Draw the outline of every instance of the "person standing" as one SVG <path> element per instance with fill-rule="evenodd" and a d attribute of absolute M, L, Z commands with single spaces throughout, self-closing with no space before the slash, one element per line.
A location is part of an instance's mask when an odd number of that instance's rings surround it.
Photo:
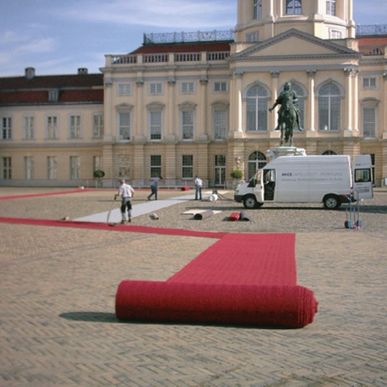
<path fill-rule="evenodd" d="M 202 187 L 203 183 L 202 179 L 197 176 L 196 176 L 194 181 L 195 189 L 195 200 L 202 200 Z"/>
<path fill-rule="evenodd" d="M 150 186 L 151 192 L 146 199 L 151 200 L 151 197 L 154 196 L 155 198 L 155 200 L 157 200 L 158 188 L 158 182 L 159 178 L 156 177 L 152 179 Z"/>
<path fill-rule="evenodd" d="M 124 224 L 128 222 L 128 221 L 131 222 L 131 212 L 132 208 L 131 199 L 133 198 L 134 194 L 134 190 L 132 186 L 126 183 L 127 182 L 124 179 L 120 180 L 120 186 L 116 195 L 115 196 L 115 200 L 117 196 L 121 197 L 121 206 L 120 208 L 122 217 L 121 224 Z"/>

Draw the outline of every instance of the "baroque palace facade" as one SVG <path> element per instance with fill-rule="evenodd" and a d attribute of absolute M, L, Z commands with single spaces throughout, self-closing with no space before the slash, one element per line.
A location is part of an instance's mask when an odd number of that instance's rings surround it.
<path fill-rule="evenodd" d="M 387 184 L 387 28 L 383 26 L 356 29 L 353 19 L 353 0 L 238 0 L 237 24 L 233 32 L 207 32 L 145 35 L 143 45 L 127 55 L 106 55 L 101 74 L 88 74 L 87 69 L 79 69 L 76 75 L 36 76 L 34 68 L 27 68 L 24 76 L 0 78 L 0 113 L 1 123 L 0 154 L 0 185 L 52 185 L 72 186 L 93 184 L 93 172 L 99 169 L 105 171 L 104 186 L 114 186 L 117 178 L 126 177 L 136 187 L 147 185 L 150 177 L 163 176 L 160 185 L 175 186 L 191 183 L 197 174 L 210 186 L 227 187 L 232 183 L 231 172 L 240 168 L 246 180 L 267 162 L 267 150 L 279 145 L 279 133 L 276 129 L 277 113 L 268 111 L 286 82 L 290 81 L 297 95 L 303 131 L 294 133 L 294 145 L 305 149 L 307 154 L 372 154 L 375 185 Z"/>

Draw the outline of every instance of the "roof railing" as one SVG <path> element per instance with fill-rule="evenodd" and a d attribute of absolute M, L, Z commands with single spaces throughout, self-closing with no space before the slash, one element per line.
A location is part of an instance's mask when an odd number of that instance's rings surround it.
<path fill-rule="evenodd" d="M 364 36 L 387 35 L 387 24 L 379 24 L 377 25 L 357 25 L 356 28 L 356 35 L 357 37 Z"/>
<path fill-rule="evenodd" d="M 229 30 L 221 31 L 214 30 L 212 31 L 203 31 L 183 32 L 161 33 L 145 33 L 143 39 L 143 45 L 174 43 L 199 42 L 234 41 L 234 34 L 233 30 Z"/>

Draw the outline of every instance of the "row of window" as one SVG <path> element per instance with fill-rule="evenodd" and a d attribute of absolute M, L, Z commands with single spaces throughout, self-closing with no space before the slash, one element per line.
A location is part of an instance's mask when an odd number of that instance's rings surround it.
<path fill-rule="evenodd" d="M 164 86 L 163 82 L 150 82 L 148 85 L 148 96 L 160 96 L 164 94 L 163 86 Z M 181 94 L 194 94 L 196 91 L 196 81 L 183 81 L 179 83 L 180 87 L 179 87 Z M 132 83 L 119 83 L 117 86 L 117 92 L 118 96 L 133 96 Z M 228 91 L 228 81 L 216 81 L 212 82 L 212 92 L 219 93 L 223 93 Z"/>
<path fill-rule="evenodd" d="M 194 155 L 181 155 L 181 177 L 184 179 L 192 179 L 194 176 Z M 56 180 L 58 177 L 58 169 L 59 171 L 58 158 L 55 156 L 46 156 L 46 176 L 48 180 Z M 80 156 L 69 156 L 69 179 L 73 180 L 77 180 L 81 178 L 81 160 Z M 163 175 L 162 170 L 162 155 L 150 155 L 150 169 L 149 171 L 150 177 L 160 177 Z M 34 173 L 35 169 L 33 156 L 24 156 L 24 177 L 26 180 L 30 180 L 34 179 Z M 2 178 L 7 180 L 12 179 L 12 157 L 2 157 Z M 224 170 L 226 166 L 226 157 L 223 155 L 215 155 L 215 170 Z M 93 156 L 93 171 L 90 171 L 90 176 L 92 176 L 94 171 L 102 168 L 101 160 L 101 156 Z M 117 175 L 120 177 L 125 177 L 128 167 L 127 165 L 123 166 L 117 166 Z"/>
<path fill-rule="evenodd" d="M 57 140 L 59 137 L 59 128 L 58 117 L 55 115 L 50 115 L 46 117 L 45 130 L 46 128 L 46 139 L 51 140 Z M 68 133 L 69 139 L 80 139 L 82 136 L 81 115 L 69 115 Z M 22 127 L 24 140 L 34 140 L 36 135 L 35 118 L 33 115 L 24 117 L 24 122 Z M 104 129 L 103 114 L 94 114 L 93 117 L 92 138 L 102 138 Z M 2 128 L 1 139 L 6 140 L 10 140 L 13 138 L 12 134 L 13 126 L 12 117 L 2 117 L 1 124 L 2 122 Z"/>
<path fill-rule="evenodd" d="M 303 12 L 302 7 L 302 0 L 285 0 L 285 15 L 302 15 Z M 253 18 L 256 20 L 261 20 L 263 16 L 262 11 L 262 5 L 264 0 L 253 0 Z M 332 16 L 336 16 L 337 7 L 336 6 L 337 0 L 325 0 L 325 9 L 326 15 Z"/>

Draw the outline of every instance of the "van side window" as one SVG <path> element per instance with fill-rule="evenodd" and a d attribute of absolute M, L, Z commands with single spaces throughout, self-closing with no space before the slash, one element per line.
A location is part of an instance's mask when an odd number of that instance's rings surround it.
<path fill-rule="evenodd" d="M 366 182 L 370 182 L 371 180 L 371 176 L 370 169 L 366 168 L 364 169 L 355 169 L 355 183 Z"/>
<path fill-rule="evenodd" d="M 251 178 L 249 182 L 248 187 L 255 187 L 257 183 L 257 182 L 256 178 L 252 177 L 254 178 Z"/>

